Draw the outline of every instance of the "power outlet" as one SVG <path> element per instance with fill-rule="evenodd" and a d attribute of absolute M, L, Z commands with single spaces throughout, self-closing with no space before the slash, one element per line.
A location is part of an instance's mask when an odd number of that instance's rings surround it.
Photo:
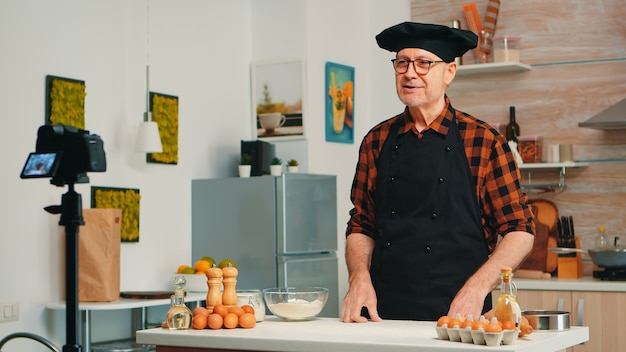
<path fill-rule="evenodd" d="M 17 321 L 19 317 L 19 302 L 16 300 L 12 301 L 0 301 L 0 322 Z"/>

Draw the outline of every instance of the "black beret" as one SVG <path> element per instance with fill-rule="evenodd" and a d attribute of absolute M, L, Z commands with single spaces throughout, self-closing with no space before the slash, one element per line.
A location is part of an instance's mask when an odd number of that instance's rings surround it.
<path fill-rule="evenodd" d="M 478 40 L 478 36 L 471 31 L 452 28 L 442 25 L 417 23 L 413 22 L 404 22 L 386 29 L 376 36 L 376 41 L 380 47 L 389 51 L 396 52 L 406 48 L 420 48 L 431 52 L 439 57 L 446 62 L 452 62 L 456 57 L 460 57 L 469 50 L 477 47 Z"/>

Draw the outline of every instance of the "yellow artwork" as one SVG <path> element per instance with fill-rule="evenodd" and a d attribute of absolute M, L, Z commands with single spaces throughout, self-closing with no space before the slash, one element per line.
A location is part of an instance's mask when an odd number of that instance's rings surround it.
<path fill-rule="evenodd" d="M 122 242 L 139 242 L 139 227 L 140 201 L 141 197 L 138 189 L 102 187 L 91 186 L 91 208 L 113 208 L 122 210 L 121 239 Z"/>
<path fill-rule="evenodd" d="M 47 92 L 46 107 L 46 123 L 51 125 L 60 124 L 71 126 L 84 130 L 85 128 L 85 107 L 86 87 L 84 81 L 47 75 L 46 78 L 46 88 Z"/>
<path fill-rule="evenodd" d="M 147 162 L 170 164 L 178 164 L 178 97 L 151 92 L 150 95 L 152 116 L 153 120 L 157 123 L 163 148 L 163 152 L 159 153 L 149 153 L 147 157 Z"/>

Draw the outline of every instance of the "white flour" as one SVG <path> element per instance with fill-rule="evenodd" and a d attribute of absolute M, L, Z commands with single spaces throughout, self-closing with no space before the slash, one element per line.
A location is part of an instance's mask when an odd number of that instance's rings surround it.
<path fill-rule="evenodd" d="M 285 318 L 292 319 L 301 319 L 311 317 L 317 315 L 323 307 L 324 303 L 319 300 L 317 300 L 310 302 L 303 300 L 298 299 L 290 302 L 273 304 L 268 305 L 268 306 L 274 314 Z"/>

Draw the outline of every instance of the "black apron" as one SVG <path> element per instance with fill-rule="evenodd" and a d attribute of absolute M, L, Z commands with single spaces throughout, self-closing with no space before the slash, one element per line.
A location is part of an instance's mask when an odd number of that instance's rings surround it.
<path fill-rule="evenodd" d="M 443 136 L 433 130 L 427 130 L 421 140 L 413 131 L 398 135 L 402 121 L 392 126 L 389 136 L 383 145 L 377 167 L 378 172 L 375 197 L 376 226 L 379 232 L 373 253 L 371 269 L 372 281 L 377 294 L 379 316 L 386 319 L 435 320 L 447 313 L 454 297 L 467 280 L 488 258 L 488 250 L 484 236 L 474 183 L 453 110 L 453 119 L 443 121 L 450 124 L 447 135 Z M 491 308 L 491 294 L 485 298 L 483 313 Z"/>

